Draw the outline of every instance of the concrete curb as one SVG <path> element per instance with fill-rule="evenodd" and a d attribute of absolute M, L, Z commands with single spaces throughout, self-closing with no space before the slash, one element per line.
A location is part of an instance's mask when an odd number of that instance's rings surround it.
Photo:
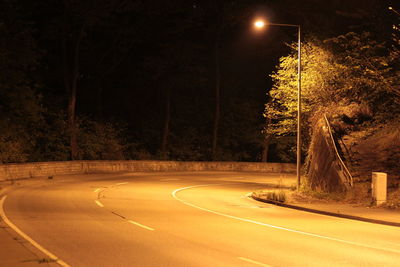
<path fill-rule="evenodd" d="M 282 203 L 274 201 L 263 199 L 254 195 L 254 194 L 255 193 L 251 194 L 251 198 L 257 201 L 258 201 L 283 207 L 303 211 L 315 213 L 323 215 L 331 216 L 348 219 L 355 220 L 372 223 L 386 225 L 391 226 L 400 227 L 400 223 L 382 220 L 367 218 L 353 215 L 337 213 L 333 212 L 319 210 L 315 209 L 307 208 L 295 205 Z"/>

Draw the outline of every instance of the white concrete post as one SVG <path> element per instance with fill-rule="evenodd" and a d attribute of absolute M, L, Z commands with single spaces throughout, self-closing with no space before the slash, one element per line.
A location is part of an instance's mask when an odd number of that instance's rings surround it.
<path fill-rule="evenodd" d="M 372 172 L 372 198 L 376 205 L 379 205 L 387 201 L 387 174 L 382 172 Z"/>

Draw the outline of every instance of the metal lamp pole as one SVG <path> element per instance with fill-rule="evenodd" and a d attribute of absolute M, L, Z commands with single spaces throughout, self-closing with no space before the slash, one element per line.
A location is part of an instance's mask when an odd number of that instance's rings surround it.
<path fill-rule="evenodd" d="M 397 10 L 392 7 L 387 8 L 392 11 L 398 15 L 400 16 L 400 14 Z"/>
<path fill-rule="evenodd" d="M 297 180 L 296 187 L 298 191 L 301 183 L 301 25 L 291 24 L 266 23 L 260 20 L 254 23 L 255 27 L 259 28 L 263 28 L 266 24 L 274 26 L 295 27 L 298 29 L 298 71 L 298 85 L 297 114 L 297 159 L 296 168 Z"/>

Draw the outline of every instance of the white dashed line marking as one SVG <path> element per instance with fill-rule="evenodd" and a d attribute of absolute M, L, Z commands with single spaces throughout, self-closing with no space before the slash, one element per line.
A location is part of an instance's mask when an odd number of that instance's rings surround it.
<path fill-rule="evenodd" d="M 122 182 L 120 183 L 115 184 L 117 185 L 124 185 L 129 183 L 127 182 Z"/>
<path fill-rule="evenodd" d="M 101 201 L 95 200 L 95 201 L 95 202 L 98 206 L 103 207 L 105 206 L 100 202 Z"/>
<path fill-rule="evenodd" d="M 98 193 L 101 189 L 102 188 L 98 188 L 94 190 L 94 193 Z"/>
<path fill-rule="evenodd" d="M 128 220 L 128 222 L 135 225 L 148 230 L 153 231 L 154 231 L 154 229 L 150 227 L 144 225 L 131 220 Z"/>
<path fill-rule="evenodd" d="M 273 266 L 269 265 L 256 261 L 246 258 L 242 257 L 238 257 L 238 259 L 260 266 L 268 267 L 272 267 Z"/>

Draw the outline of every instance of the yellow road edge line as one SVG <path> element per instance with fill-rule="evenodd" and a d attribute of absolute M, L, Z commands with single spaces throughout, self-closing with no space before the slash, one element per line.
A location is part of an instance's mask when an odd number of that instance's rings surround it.
<path fill-rule="evenodd" d="M 95 202 L 98 206 L 103 207 L 105 206 L 100 202 L 101 201 L 95 200 L 95 201 Z"/>
<path fill-rule="evenodd" d="M 21 230 L 9 220 L 5 214 L 3 206 L 4 206 L 4 203 L 7 196 L 3 196 L 3 197 L 0 201 L 0 215 L 3 221 L 11 228 L 23 238 L 26 240 L 43 253 L 49 257 L 61 266 L 67 267 L 71 266 L 65 262 L 60 259 L 55 255 L 43 247 L 31 238 Z"/>
<path fill-rule="evenodd" d="M 266 264 L 256 261 L 246 258 L 242 257 L 238 257 L 238 259 L 257 265 L 267 267 L 273 267 L 270 265 Z"/>
<path fill-rule="evenodd" d="M 151 231 L 154 231 L 154 229 L 150 227 L 146 226 L 131 220 L 128 220 L 128 222 L 135 225 Z"/>
<path fill-rule="evenodd" d="M 248 219 L 235 216 L 207 209 L 193 204 L 183 200 L 177 197 L 177 193 L 184 190 L 191 189 L 199 187 L 214 186 L 220 186 L 224 184 L 205 184 L 201 185 L 188 186 L 181 188 L 176 189 L 171 192 L 172 197 L 178 201 L 188 206 L 224 217 L 254 224 L 267 227 L 281 230 L 299 234 L 337 242 L 355 246 L 378 250 L 385 251 L 393 253 L 400 254 L 400 250 L 393 249 L 374 246 L 346 240 L 338 238 L 321 235 L 288 228 L 283 227 Z"/>

